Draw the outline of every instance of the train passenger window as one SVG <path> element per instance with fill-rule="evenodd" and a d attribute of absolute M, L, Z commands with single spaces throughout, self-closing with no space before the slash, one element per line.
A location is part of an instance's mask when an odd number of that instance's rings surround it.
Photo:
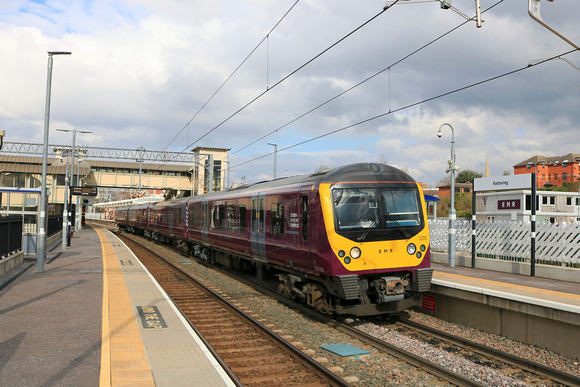
<path fill-rule="evenodd" d="M 216 228 L 225 228 L 226 208 L 226 207 L 222 205 L 217 208 L 216 224 Z"/>
<path fill-rule="evenodd" d="M 189 208 L 189 225 L 192 226 L 199 226 L 200 224 L 200 208 L 196 206 L 193 206 Z"/>
<path fill-rule="evenodd" d="M 236 208 L 233 206 L 228 206 L 226 216 L 227 214 L 227 226 L 226 224 L 227 229 L 232 230 L 237 230 L 238 228 L 236 217 L 235 218 Z"/>
<path fill-rule="evenodd" d="M 241 231 L 245 231 L 246 229 L 246 221 L 247 219 L 246 214 L 247 210 L 245 206 L 240 206 L 239 209 L 239 230 Z"/>
<path fill-rule="evenodd" d="M 308 239 L 308 196 L 302 196 L 302 237 L 303 241 L 307 241 Z"/>
<path fill-rule="evenodd" d="M 284 205 L 282 204 L 276 203 L 271 205 L 271 235 L 283 235 L 284 231 Z"/>

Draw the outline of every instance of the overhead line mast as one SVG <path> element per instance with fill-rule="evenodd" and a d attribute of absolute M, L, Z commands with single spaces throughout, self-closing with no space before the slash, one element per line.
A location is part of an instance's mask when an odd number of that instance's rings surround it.
<path fill-rule="evenodd" d="M 439 2 L 442 9 L 450 9 L 469 21 L 473 20 L 477 22 L 476 23 L 477 28 L 481 28 L 482 24 L 480 0 L 474 0 L 475 2 L 476 16 L 473 18 L 469 17 L 458 9 L 452 6 L 452 0 L 398 0 L 396 1 L 387 1 L 385 5 L 384 9 L 388 8 L 396 3 L 403 4 L 424 3 L 429 2 Z"/>

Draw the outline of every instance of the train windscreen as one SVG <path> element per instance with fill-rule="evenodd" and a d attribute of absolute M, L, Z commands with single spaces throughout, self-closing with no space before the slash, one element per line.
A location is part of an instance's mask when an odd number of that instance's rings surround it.
<path fill-rule="evenodd" d="M 359 241 L 408 238 L 421 230 L 423 226 L 420 197 L 416 187 L 383 187 L 379 188 L 335 188 L 332 192 L 334 207 L 336 231 L 340 234 Z"/>

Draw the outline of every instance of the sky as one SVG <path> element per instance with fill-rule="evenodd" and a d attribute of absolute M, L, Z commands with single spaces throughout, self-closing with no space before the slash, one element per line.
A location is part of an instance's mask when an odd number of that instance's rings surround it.
<path fill-rule="evenodd" d="M 43 143 L 48 51 L 71 51 L 71 56 L 53 56 L 49 144 L 71 144 L 71 135 L 55 129 L 73 129 L 93 132 L 77 134 L 77 144 L 98 147 L 189 152 L 197 146 L 229 148 L 230 182 L 244 179 L 250 183 L 274 177 L 274 144 L 277 144 L 277 177 L 310 173 L 321 167 L 332 168 L 352 163 L 382 161 L 407 171 L 415 180 L 434 186 L 446 177 L 453 130 L 458 167 L 484 173 L 487 160 L 491 176 L 499 176 L 533 155 L 555 156 L 580 151 L 580 70 L 580 53 L 569 44 L 530 18 L 527 0 L 481 0 L 482 28 L 450 9 L 442 10 L 438 2 L 403 0 L 384 11 L 385 1 L 255 0 L 163 0 L 58 0 L 50 1 L 0 0 L 0 128 L 6 131 L 5 142 Z M 575 44 L 580 46 L 580 2 L 574 0 L 540 1 L 543 20 Z M 452 0 L 453 7 L 470 18 L 475 14 L 475 0 Z M 529 66 L 530 61 L 557 58 Z M 438 139 L 437 131 L 442 124 L 443 135 Z"/>

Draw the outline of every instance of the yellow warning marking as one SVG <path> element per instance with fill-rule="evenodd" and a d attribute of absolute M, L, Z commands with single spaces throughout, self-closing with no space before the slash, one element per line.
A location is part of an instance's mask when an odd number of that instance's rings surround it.
<path fill-rule="evenodd" d="M 496 286 L 522 290 L 556 296 L 580 300 L 580 295 L 573 294 L 554 291 L 526 286 L 488 280 L 472 277 L 438 271 L 434 271 L 433 276 L 434 278 L 441 277 L 451 277 L 468 281 L 471 283 L 476 282 L 484 283 Z"/>
<path fill-rule="evenodd" d="M 100 386 L 129 385 L 154 386 L 154 382 L 129 295 L 116 254 L 114 252 L 112 244 L 101 230 L 95 228 L 101 241 L 103 256 L 103 314 Z"/>

